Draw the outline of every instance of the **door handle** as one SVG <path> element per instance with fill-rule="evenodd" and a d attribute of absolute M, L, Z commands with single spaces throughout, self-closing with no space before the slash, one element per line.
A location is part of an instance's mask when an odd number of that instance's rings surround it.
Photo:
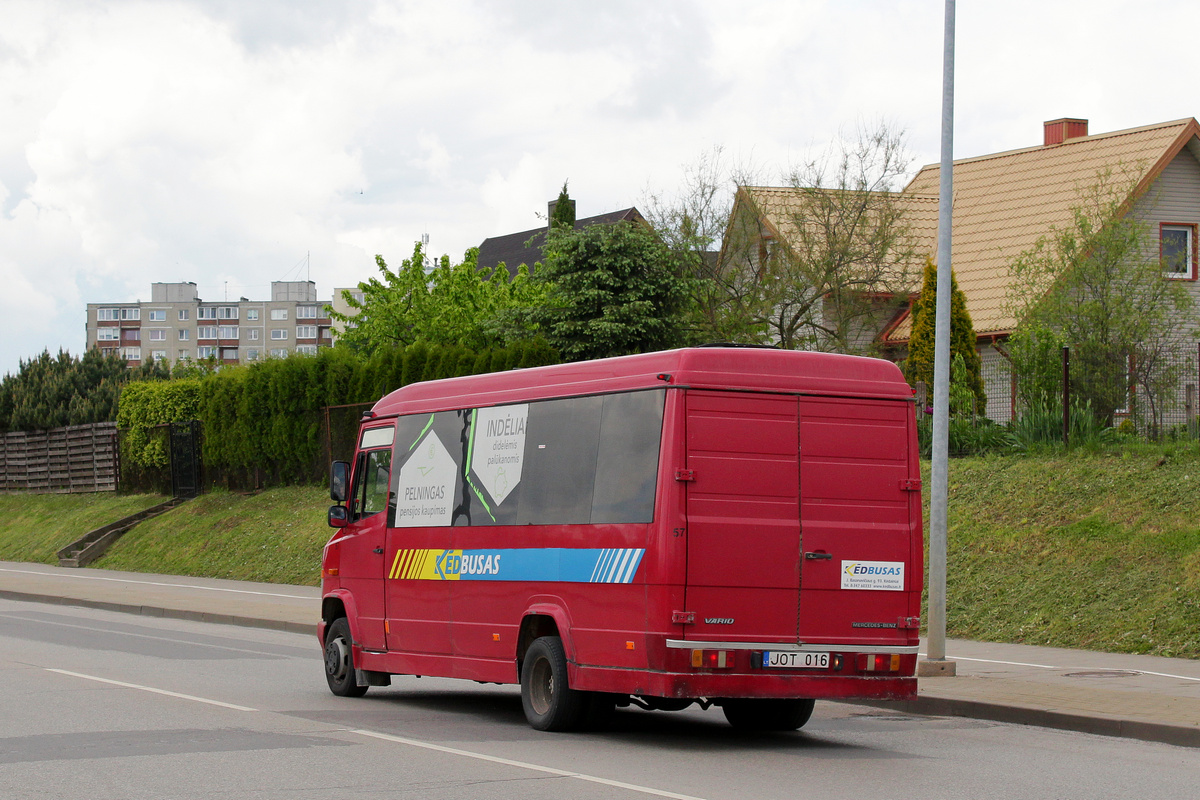
<path fill-rule="evenodd" d="M 385 550 L 381 547 L 375 547 L 372 552 L 375 554 L 383 554 Z"/>
<path fill-rule="evenodd" d="M 803 557 L 807 560 L 828 560 L 832 559 L 832 555 L 824 552 L 806 552 Z"/>

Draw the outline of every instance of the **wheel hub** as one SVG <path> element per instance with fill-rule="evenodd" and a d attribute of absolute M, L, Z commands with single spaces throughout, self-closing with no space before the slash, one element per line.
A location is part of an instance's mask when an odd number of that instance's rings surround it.
<path fill-rule="evenodd" d="M 349 669 L 349 651 L 343 639 L 335 638 L 328 642 L 325 649 L 325 667 L 328 675 L 339 680 L 345 677 Z"/>

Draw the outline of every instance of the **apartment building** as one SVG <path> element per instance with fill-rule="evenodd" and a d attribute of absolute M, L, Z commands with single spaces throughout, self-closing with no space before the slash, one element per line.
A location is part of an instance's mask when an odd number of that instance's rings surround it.
<path fill-rule="evenodd" d="M 273 281 L 270 301 L 253 301 L 244 297 L 236 301 L 202 301 L 194 283 L 151 283 L 151 300 L 126 303 L 91 303 L 87 304 L 86 346 L 118 351 L 133 367 L 151 359 L 166 359 L 171 363 L 213 357 L 223 364 L 237 364 L 297 353 L 315 354 L 319 347 L 332 346 L 333 333 L 326 309 L 331 300 L 318 300 L 314 281 Z"/>

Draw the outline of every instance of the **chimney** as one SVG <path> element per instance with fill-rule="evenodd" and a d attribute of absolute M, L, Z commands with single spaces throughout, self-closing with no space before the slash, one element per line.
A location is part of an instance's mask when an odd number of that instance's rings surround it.
<path fill-rule="evenodd" d="M 1061 118 L 1044 122 L 1044 146 L 1061 144 L 1068 140 L 1088 136 L 1088 119 Z"/>

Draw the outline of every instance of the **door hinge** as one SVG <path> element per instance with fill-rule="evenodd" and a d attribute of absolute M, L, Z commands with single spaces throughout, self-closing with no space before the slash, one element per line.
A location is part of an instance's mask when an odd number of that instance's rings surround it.
<path fill-rule="evenodd" d="M 695 612 L 681 611 L 672 611 L 672 624 L 695 624 Z"/>
<path fill-rule="evenodd" d="M 919 629 L 920 625 L 920 616 L 911 616 L 909 617 L 900 617 L 898 620 L 898 628 L 905 629 Z"/>
<path fill-rule="evenodd" d="M 675 473 L 675 479 L 678 481 L 690 482 L 695 480 L 695 471 L 691 469 L 677 469 Z"/>
<path fill-rule="evenodd" d="M 908 478 L 900 480 L 900 491 L 920 491 L 922 488 L 922 481 L 918 478 Z"/>

